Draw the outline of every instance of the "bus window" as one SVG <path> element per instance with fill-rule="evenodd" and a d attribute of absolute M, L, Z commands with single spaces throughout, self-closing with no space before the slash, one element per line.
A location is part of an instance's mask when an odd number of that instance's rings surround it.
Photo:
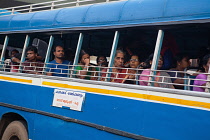
<path fill-rule="evenodd" d="M 27 46 L 32 46 L 37 48 L 38 54 L 37 60 L 38 59 L 40 61 L 44 62 L 45 60 L 46 55 L 48 47 L 48 44 L 50 39 L 50 35 L 43 33 L 36 33 L 34 34 L 30 34 L 30 38 L 29 45 Z M 26 57 L 27 59 L 27 56 Z"/>
<path fill-rule="evenodd" d="M 194 25 L 176 26 L 166 30 L 162 48 L 161 52 L 165 57 L 164 59 L 168 60 L 169 67 L 167 68 L 171 71 L 169 73 L 174 84 L 175 88 L 179 89 L 192 90 L 193 90 L 193 85 L 194 81 L 193 79 L 200 74 L 195 72 L 208 73 L 203 67 L 202 60 L 205 55 L 210 54 L 210 34 L 209 25 L 205 24 L 196 24 Z M 184 78 L 188 78 L 189 79 L 184 79 Z M 190 60 L 191 58 L 191 62 L 190 64 Z M 202 80 L 206 80 L 208 79 L 204 79 Z"/>
<path fill-rule="evenodd" d="M 7 69 L 6 71 L 15 72 L 21 71 L 20 70 L 20 66 L 19 68 L 22 52 L 24 46 L 26 35 L 24 34 L 11 34 L 13 35 L 8 35 L 9 40 L 8 41 L 8 45 L 6 47 L 5 62 L 7 62 L 8 65 L 6 65 Z"/>
<path fill-rule="evenodd" d="M 1 56 L 4 43 L 5 37 L 7 35 L 0 35 L 0 56 Z"/>
<path fill-rule="evenodd" d="M 129 67 L 129 61 L 131 57 L 133 54 L 138 55 L 141 62 L 143 62 L 147 59 L 150 54 L 154 52 L 155 45 L 157 37 L 158 30 L 145 29 L 141 29 L 135 28 L 133 29 L 131 29 L 120 31 L 120 35 L 119 46 L 121 48 L 125 51 L 126 55 L 125 66 L 128 67 Z"/>
<path fill-rule="evenodd" d="M 155 46 L 157 37 L 158 30 L 156 30 L 148 28 L 142 28 L 144 29 L 138 28 L 131 28 L 133 29 L 128 29 L 120 31 L 119 48 L 125 52 L 125 56 L 124 67 L 128 69 L 126 69 L 126 74 L 125 78 L 120 82 L 130 84 L 135 84 L 139 85 L 140 84 L 139 81 L 140 77 L 139 75 L 143 70 L 143 68 L 150 68 L 152 67 L 147 67 L 145 66 L 145 62 L 148 58 L 154 51 Z M 145 81 L 142 82 L 148 83 L 149 77 L 146 77 Z"/>
<path fill-rule="evenodd" d="M 84 36 L 82 45 L 81 49 L 79 53 L 78 65 L 79 66 L 75 67 L 76 71 L 74 71 L 74 75 L 78 78 L 82 79 L 95 80 L 100 80 L 101 74 L 102 68 L 103 70 L 106 66 L 107 68 L 108 63 L 107 59 L 110 55 L 111 50 L 114 36 L 114 31 L 91 31 L 93 32 L 85 33 L 84 32 Z M 97 63 L 97 60 L 98 60 L 98 62 L 101 61 L 100 63 Z M 100 58 L 97 59 L 97 56 L 98 57 Z"/>
<path fill-rule="evenodd" d="M 78 33 L 62 33 L 58 32 L 60 33 L 53 33 L 53 35 L 52 35 L 54 39 L 52 45 L 53 43 L 52 48 L 50 54 L 49 62 L 47 62 L 47 70 L 46 68 L 47 75 L 51 76 L 68 77 L 69 77 L 71 66 L 73 64 L 75 51 L 77 46 L 77 43 L 79 35 Z"/>

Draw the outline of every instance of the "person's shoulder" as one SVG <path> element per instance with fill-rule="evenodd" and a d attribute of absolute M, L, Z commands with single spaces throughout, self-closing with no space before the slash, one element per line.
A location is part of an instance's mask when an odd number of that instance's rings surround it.
<path fill-rule="evenodd" d="M 206 79 L 207 77 L 207 75 L 203 74 L 198 74 L 196 77 L 196 79 Z"/>
<path fill-rule="evenodd" d="M 105 68 L 101 71 L 104 72 L 105 72 L 109 69 Z"/>
<path fill-rule="evenodd" d="M 142 72 L 142 74 L 150 74 L 151 70 L 149 69 L 144 69 Z"/>
<path fill-rule="evenodd" d="M 22 64 L 25 65 L 29 64 L 30 61 L 29 60 L 25 60 Z"/>
<path fill-rule="evenodd" d="M 71 61 L 65 60 L 63 60 L 63 64 L 71 64 Z"/>
<path fill-rule="evenodd" d="M 164 76 L 170 76 L 169 73 L 165 72 L 166 71 L 161 71 L 161 74 L 159 75 Z"/>
<path fill-rule="evenodd" d="M 57 62 L 54 60 L 53 60 L 48 63 L 53 63 L 53 64 Z"/>

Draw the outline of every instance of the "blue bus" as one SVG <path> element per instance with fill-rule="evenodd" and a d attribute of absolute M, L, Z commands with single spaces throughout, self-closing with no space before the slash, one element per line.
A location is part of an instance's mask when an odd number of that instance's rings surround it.
<path fill-rule="evenodd" d="M 21 13 L 17 8 L 3 9 L 3 14 L 0 14 L 0 47 L 1 51 L 0 80 L 0 140 L 56 140 L 60 139 L 85 140 L 129 140 L 133 139 L 144 140 L 160 139 L 165 140 L 195 140 L 199 139 L 206 140 L 210 139 L 210 97 L 208 84 L 202 86 L 206 92 L 192 91 L 194 77 L 187 71 L 182 72 L 187 76 L 183 78 L 186 82 L 182 85 L 184 89 L 156 87 L 154 79 L 158 71 L 168 71 L 168 69 L 162 70 L 157 69 L 160 55 L 169 49 L 174 56 L 179 52 L 188 53 L 191 60 L 196 60 L 208 52 L 210 44 L 210 0 L 192 0 L 188 1 L 178 0 L 128 0 L 124 1 L 114 1 L 95 4 L 78 5 L 79 1 L 75 2 L 76 6 L 64 8 L 56 8 L 55 1 L 50 3 L 50 10 L 46 9 L 46 5 L 41 4 L 41 11 L 36 10 L 36 6 L 30 5 L 26 13 Z M 150 54 L 154 53 L 148 87 L 142 85 L 110 82 L 111 74 L 120 74 L 113 71 L 117 47 L 127 51 L 127 55 L 138 54 L 140 61 L 144 62 Z M 96 75 L 91 75 L 95 80 L 77 78 L 80 50 L 88 50 L 90 56 L 104 56 L 110 59 L 105 74 L 105 80 L 101 82 L 101 74 L 98 70 Z M 67 77 L 51 76 L 46 75 L 49 63 L 53 58 L 53 47 L 59 45 L 65 48 L 66 59 L 72 62 L 68 67 Z M 24 68 L 23 64 L 27 58 L 27 49 L 30 45 L 36 47 L 43 63 L 43 67 L 40 75 L 24 73 Z M 10 54 L 15 48 L 19 53 L 19 63 L 12 67 Z M 158 82 L 170 85 L 173 83 L 167 83 L 163 80 Z M 170 56 L 165 59 L 165 65 Z M 127 72 L 129 68 L 122 68 Z M 136 78 L 137 83 L 142 81 Z M 162 79 L 169 77 L 163 75 Z M 199 67 L 195 65 L 190 68 Z M 5 11 L 12 14 L 5 14 Z M 125 57 L 125 61 L 130 59 Z M 209 78 L 205 81 L 209 83 Z M 99 67 L 94 65 L 90 67 Z M 65 3 L 66 5 L 73 2 Z M 138 76 L 142 74 L 134 74 Z"/>

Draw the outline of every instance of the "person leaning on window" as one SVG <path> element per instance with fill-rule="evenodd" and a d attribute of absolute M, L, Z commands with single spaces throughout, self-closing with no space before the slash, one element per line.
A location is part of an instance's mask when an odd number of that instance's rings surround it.
<path fill-rule="evenodd" d="M 129 63 L 129 67 L 134 69 L 128 69 L 128 73 L 125 78 L 122 82 L 122 83 L 133 84 L 139 84 L 137 83 L 139 82 L 135 81 L 139 79 L 137 74 L 139 74 L 139 71 L 137 69 L 139 68 L 140 62 L 139 56 L 134 54 L 135 55 L 132 55 Z"/>
<path fill-rule="evenodd" d="M 27 53 L 27 59 L 29 60 L 24 61 L 22 65 L 23 67 L 23 71 L 24 73 L 35 74 L 42 74 L 44 65 L 43 62 L 42 62 L 38 60 L 37 59 L 38 54 L 37 53 L 37 48 L 32 46 L 28 47 L 26 51 Z"/>
<path fill-rule="evenodd" d="M 121 50 L 117 50 L 116 53 L 114 60 L 114 67 L 116 68 L 112 68 L 111 78 L 111 82 L 122 83 L 123 81 L 124 78 L 125 80 L 126 73 L 126 69 L 124 69 L 124 65 L 123 67 L 125 55 L 123 51 Z M 102 79 L 100 80 L 105 81 L 105 78 L 107 74 L 107 70 L 109 69 L 106 68 L 102 70 Z"/>
<path fill-rule="evenodd" d="M 65 56 L 64 49 L 62 46 L 55 46 L 53 53 L 55 57 L 53 61 L 49 62 L 49 64 L 47 66 L 47 74 L 48 76 L 52 76 L 67 77 L 69 72 L 69 65 L 71 65 L 71 62 L 67 60 L 64 60 L 64 54 Z"/>
<path fill-rule="evenodd" d="M 97 69 L 95 67 L 91 67 L 90 62 L 90 57 L 88 53 L 83 50 L 81 50 L 79 59 L 80 63 L 78 65 L 80 66 L 76 66 L 76 70 L 75 72 L 77 75 L 76 76 L 81 79 L 94 80 L 95 80 L 97 79 L 98 78 L 93 76 L 97 76 L 97 71 L 96 73 Z"/>

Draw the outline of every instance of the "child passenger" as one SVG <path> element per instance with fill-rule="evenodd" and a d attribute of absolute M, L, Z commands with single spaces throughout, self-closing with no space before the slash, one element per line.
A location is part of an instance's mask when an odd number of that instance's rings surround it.
<path fill-rule="evenodd" d="M 95 67 L 90 67 L 90 57 L 88 53 L 83 50 L 82 49 L 80 53 L 80 57 L 79 59 L 80 63 L 77 65 L 80 65 L 76 67 L 76 73 L 78 78 L 83 79 L 91 80 L 95 80 L 98 78 L 93 76 L 97 76 L 97 72 L 95 71 L 97 71 Z"/>

